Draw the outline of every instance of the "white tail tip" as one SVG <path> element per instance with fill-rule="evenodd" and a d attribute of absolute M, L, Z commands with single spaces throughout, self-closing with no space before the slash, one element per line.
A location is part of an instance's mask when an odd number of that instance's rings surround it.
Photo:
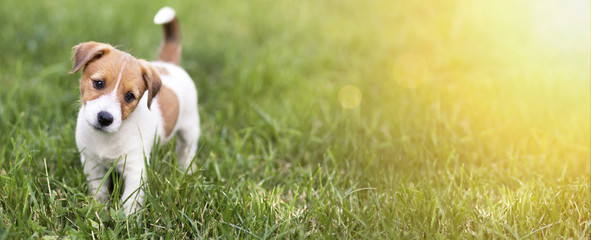
<path fill-rule="evenodd" d="M 166 6 L 161 9 L 158 12 L 155 16 L 154 19 L 154 23 L 157 24 L 164 24 L 169 22 L 173 20 L 176 14 L 174 10 L 171 8 L 167 6 Z"/>

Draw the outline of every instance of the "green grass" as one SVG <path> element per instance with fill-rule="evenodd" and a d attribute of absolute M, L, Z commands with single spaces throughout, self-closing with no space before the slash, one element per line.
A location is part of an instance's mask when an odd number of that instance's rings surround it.
<path fill-rule="evenodd" d="M 553 47 L 531 29 L 537 24 L 528 17 L 527 2 L 479 3 L 465 0 L 412 2 L 376 1 L 171 1 L 181 20 L 183 48 L 182 64 L 198 85 L 202 132 L 196 173 L 187 176 L 175 166 L 174 143 L 156 148 L 151 155 L 144 209 L 127 220 L 120 209 L 118 192 L 112 195 L 113 204 L 104 208 L 90 199 L 74 139 L 75 121 L 79 105 L 78 75 L 68 75 L 71 65 L 71 48 L 77 43 L 90 40 L 111 43 L 139 58 L 154 59 L 161 39 L 161 29 L 150 22 L 161 4 L 142 1 L 61 1 L 5 0 L 0 3 L 0 219 L 0 238 L 78 237 L 99 239 L 126 238 L 284 238 L 373 239 L 378 238 L 589 239 L 591 230 L 590 147 L 590 65 L 587 39 L 587 50 Z M 416 88 L 404 88 L 405 76 L 415 80 L 413 73 L 394 71 L 397 58 L 409 52 L 426 60 L 422 84 Z M 338 100 L 339 90 L 346 85 L 356 86 L 362 93 L 361 105 L 353 109 L 342 108 Z M 113 174 L 117 191 L 122 179 Z"/>

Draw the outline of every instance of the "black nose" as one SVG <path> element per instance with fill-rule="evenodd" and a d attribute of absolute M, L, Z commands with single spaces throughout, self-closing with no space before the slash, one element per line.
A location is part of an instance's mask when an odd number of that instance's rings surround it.
<path fill-rule="evenodd" d="M 97 117 L 98 121 L 101 126 L 109 126 L 113 121 L 113 117 L 110 113 L 103 111 L 102 111 L 98 113 Z"/>

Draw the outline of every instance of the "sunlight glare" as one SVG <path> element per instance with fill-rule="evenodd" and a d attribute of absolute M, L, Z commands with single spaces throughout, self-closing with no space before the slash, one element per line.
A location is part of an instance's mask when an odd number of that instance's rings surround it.
<path fill-rule="evenodd" d="M 362 95 L 360 89 L 352 85 L 345 85 L 345 86 L 341 88 L 338 94 L 338 99 L 342 107 L 346 109 L 352 109 L 358 107 L 360 104 L 362 99 Z"/>
<path fill-rule="evenodd" d="M 535 33 L 538 37 L 559 48 L 566 50 L 584 50 L 589 51 L 590 47 L 590 0 L 576 0 L 562 1 L 542 0 L 540 1 L 531 1 L 532 17 L 532 21 L 535 25 Z"/>

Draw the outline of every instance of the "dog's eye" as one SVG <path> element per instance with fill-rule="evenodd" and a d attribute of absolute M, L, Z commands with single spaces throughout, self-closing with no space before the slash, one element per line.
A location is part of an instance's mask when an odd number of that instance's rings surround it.
<path fill-rule="evenodd" d="M 125 95 L 125 101 L 129 103 L 133 102 L 135 99 L 135 97 L 133 93 L 129 92 Z"/>
<path fill-rule="evenodd" d="M 104 81 L 100 80 L 93 80 L 93 84 L 94 88 L 100 90 L 104 88 Z"/>

